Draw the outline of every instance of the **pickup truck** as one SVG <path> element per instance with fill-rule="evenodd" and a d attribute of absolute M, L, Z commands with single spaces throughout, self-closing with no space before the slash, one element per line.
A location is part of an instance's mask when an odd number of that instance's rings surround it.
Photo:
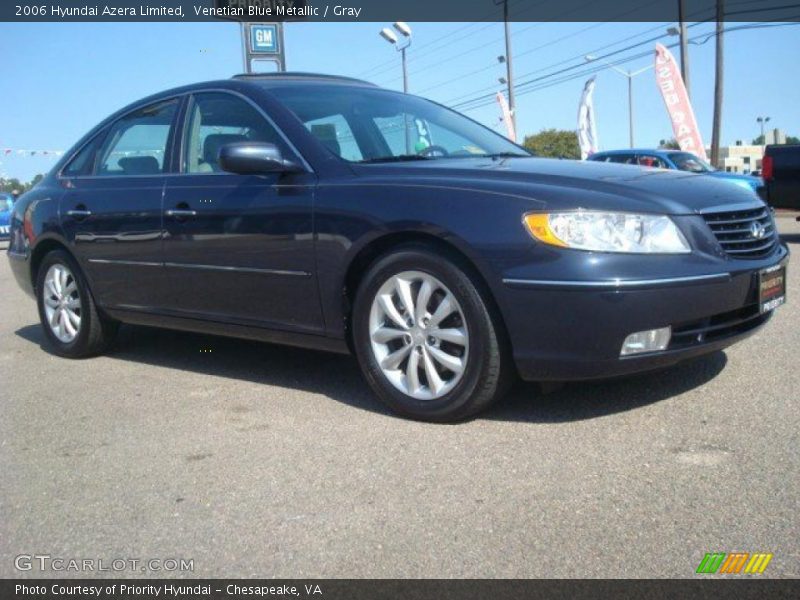
<path fill-rule="evenodd" d="M 762 163 L 762 176 L 765 186 L 765 199 L 770 206 L 776 209 L 786 209 L 800 211 L 800 144 L 785 145 L 767 145 Z"/>

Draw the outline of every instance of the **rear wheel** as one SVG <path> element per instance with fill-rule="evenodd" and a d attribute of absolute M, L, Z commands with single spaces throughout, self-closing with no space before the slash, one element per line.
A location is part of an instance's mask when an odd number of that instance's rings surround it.
<path fill-rule="evenodd" d="M 433 421 L 452 421 L 466 418 L 486 408 L 504 393 L 508 381 L 506 353 L 488 306 L 466 269 L 427 247 L 414 245 L 392 253 L 376 261 L 365 274 L 357 293 L 352 320 L 355 350 L 366 379 L 379 397 L 395 411 L 414 418 Z"/>
<path fill-rule="evenodd" d="M 53 350 L 58 355 L 71 358 L 81 358 L 97 354 L 105 350 L 116 334 L 118 323 L 103 316 L 98 312 L 85 279 L 73 258 L 63 250 L 54 250 L 47 254 L 42 261 L 39 268 L 36 287 L 40 319 L 45 335 Z"/>

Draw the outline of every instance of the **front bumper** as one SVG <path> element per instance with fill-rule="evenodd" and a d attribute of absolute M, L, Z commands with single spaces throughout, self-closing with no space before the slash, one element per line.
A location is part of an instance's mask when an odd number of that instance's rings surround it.
<path fill-rule="evenodd" d="M 617 280 L 520 277 L 518 273 L 505 277 L 498 300 L 507 326 L 518 371 L 523 379 L 535 381 L 560 381 L 607 378 L 661 368 L 689 358 L 722 349 L 752 334 L 771 318 L 771 313 L 760 314 L 758 300 L 758 272 L 763 268 L 788 262 L 788 249 L 781 244 L 770 257 L 757 261 L 728 260 L 723 265 L 727 270 L 699 272 L 700 266 L 687 256 L 667 259 L 670 263 L 662 276 L 654 275 Z M 672 338 L 666 351 L 620 357 L 621 346 L 629 333 L 672 326 Z M 676 261 L 687 261 L 683 275 L 676 272 Z"/>

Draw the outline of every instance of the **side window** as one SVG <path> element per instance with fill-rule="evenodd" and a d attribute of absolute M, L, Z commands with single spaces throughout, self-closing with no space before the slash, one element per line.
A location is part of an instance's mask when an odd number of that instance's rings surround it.
<path fill-rule="evenodd" d="M 340 113 L 304 122 L 307 128 L 325 147 L 338 156 L 350 161 L 363 160 L 363 155 L 348 122 Z"/>
<path fill-rule="evenodd" d="M 80 150 L 62 170 L 62 175 L 69 177 L 91 174 L 94 166 L 94 160 L 97 151 L 105 135 L 105 130 L 97 135 Z"/>
<path fill-rule="evenodd" d="M 222 171 L 218 163 L 219 150 L 225 144 L 250 141 L 276 144 L 285 158 L 290 152 L 281 136 L 259 111 L 244 100 L 230 94 L 210 92 L 194 95 L 189 114 L 185 137 L 183 171 L 189 173 L 216 173 Z"/>
<path fill-rule="evenodd" d="M 100 152 L 99 166 L 95 174 L 103 176 L 155 175 L 163 172 L 167 153 L 167 145 L 178 101 L 172 100 L 138 110 L 122 118 L 112 125 Z"/>
<path fill-rule="evenodd" d="M 642 166 L 651 167 L 663 168 L 667 168 L 666 164 L 663 160 L 656 156 L 652 155 L 638 155 L 638 164 Z"/>
<path fill-rule="evenodd" d="M 630 154 L 617 154 L 613 155 L 609 155 L 608 161 L 613 163 L 630 164 L 635 164 L 635 157 Z"/>

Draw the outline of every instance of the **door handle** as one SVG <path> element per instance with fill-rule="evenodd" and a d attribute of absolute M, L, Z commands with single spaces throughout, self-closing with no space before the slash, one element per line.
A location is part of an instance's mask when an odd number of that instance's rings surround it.
<path fill-rule="evenodd" d="M 74 209 L 68 210 L 66 214 L 71 217 L 77 220 L 84 219 L 92 215 L 92 212 L 82 205 L 78 205 Z"/>
<path fill-rule="evenodd" d="M 196 211 L 189 208 L 189 206 L 186 202 L 182 202 L 177 204 L 175 208 L 166 210 L 166 215 L 178 219 L 184 219 L 189 217 L 193 217 L 197 215 Z"/>

